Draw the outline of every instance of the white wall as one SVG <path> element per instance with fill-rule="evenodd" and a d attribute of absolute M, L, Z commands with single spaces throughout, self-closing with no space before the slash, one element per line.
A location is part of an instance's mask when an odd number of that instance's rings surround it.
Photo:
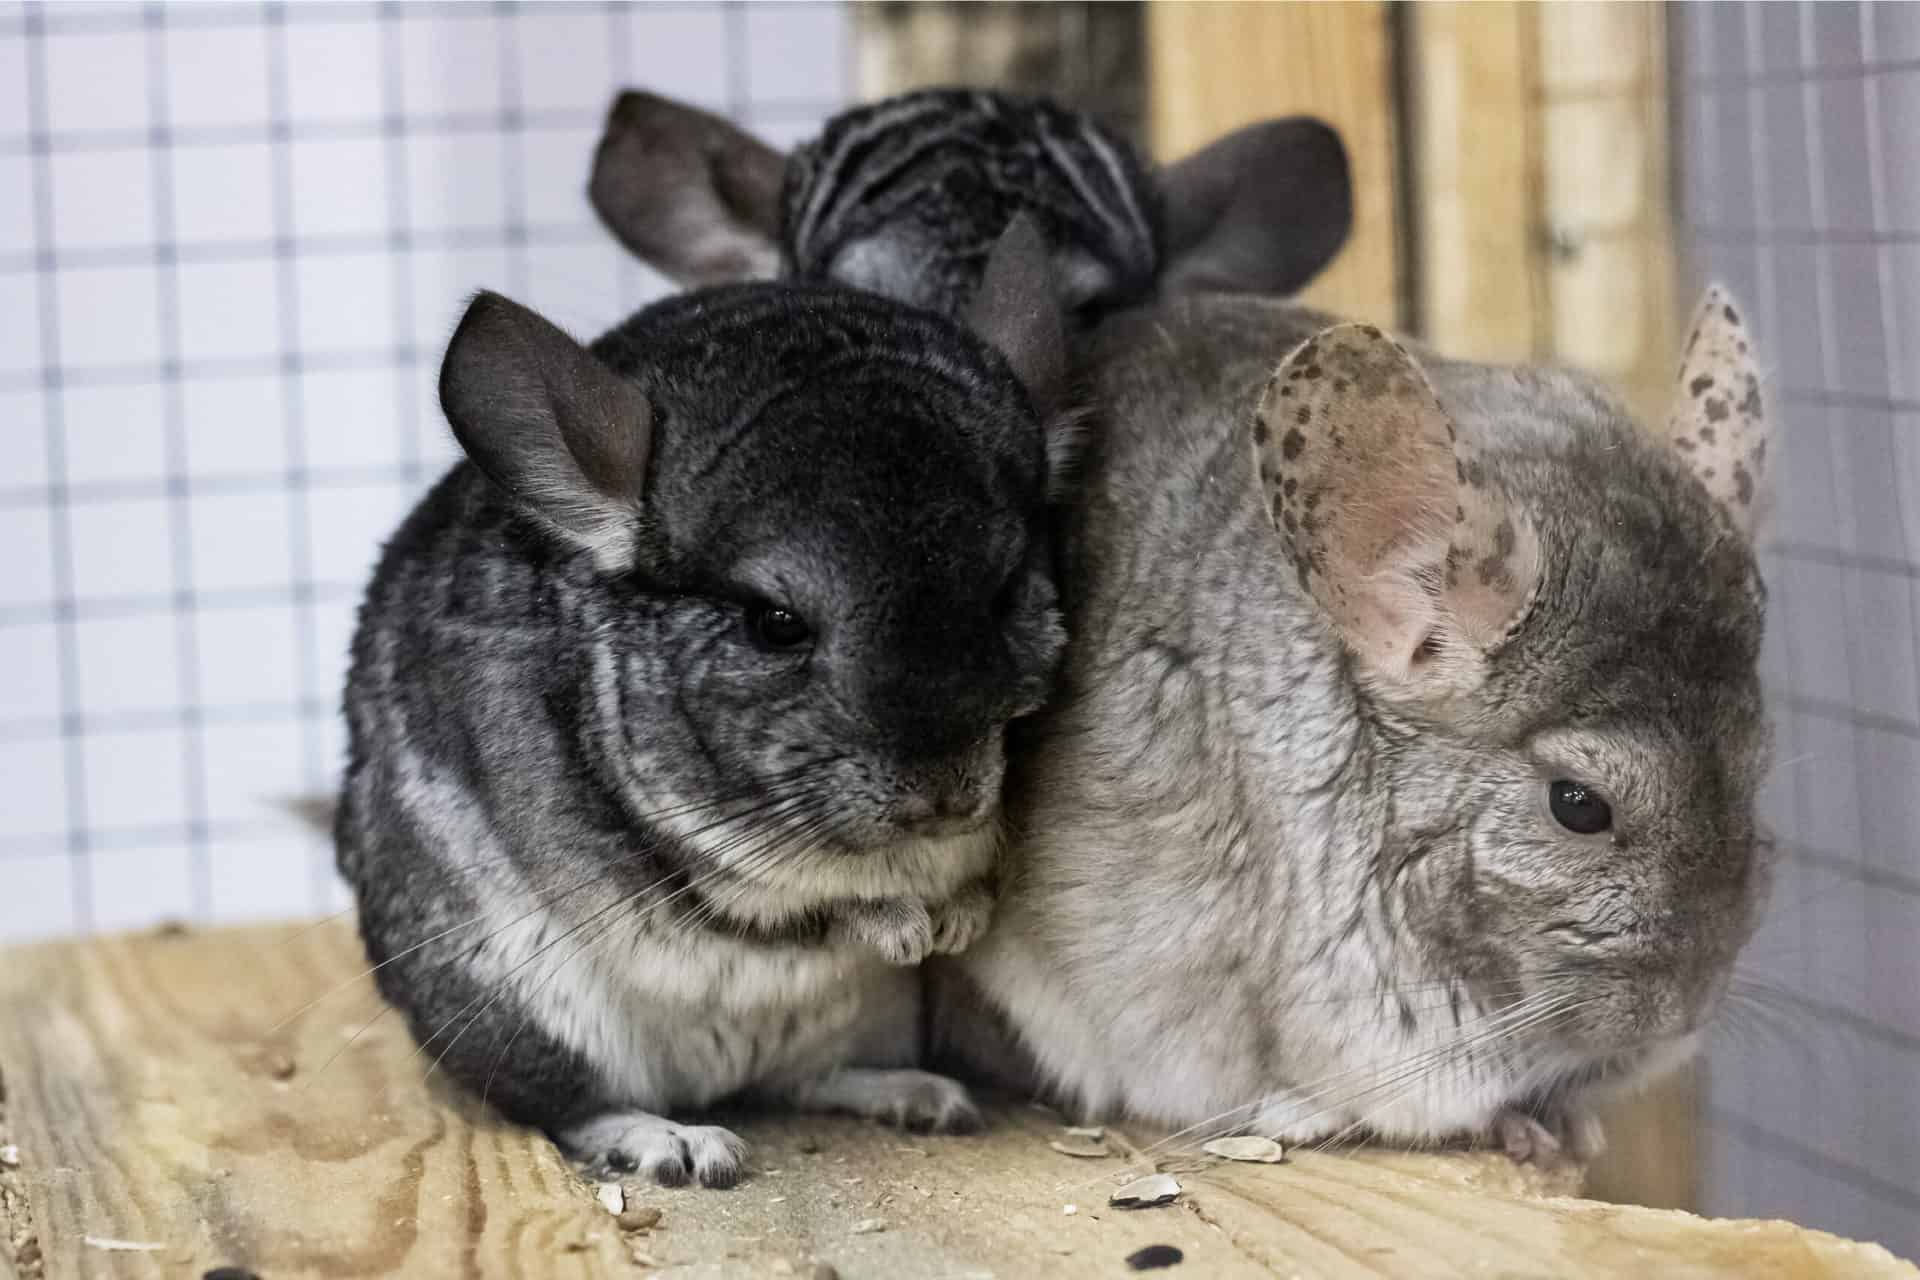
<path fill-rule="evenodd" d="M 0 9 L 0 939 L 140 925 L 165 917 L 224 920 L 307 914 L 341 905 L 328 847 L 281 810 L 284 797 L 330 787 L 342 755 L 338 702 L 354 608 L 379 543 L 452 455 L 431 391 L 441 347 L 466 295 L 486 285 L 526 301 L 584 337 L 664 290 L 596 225 L 582 191 L 601 117 L 616 88 L 636 84 L 724 110 L 777 142 L 803 137 L 846 99 L 847 21 L 838 4 L 678 4 L 6 6 Z"/>

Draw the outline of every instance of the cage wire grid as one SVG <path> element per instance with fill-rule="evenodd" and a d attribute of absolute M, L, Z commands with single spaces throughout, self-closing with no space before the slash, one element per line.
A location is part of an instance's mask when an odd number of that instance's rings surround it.
<path fill-rule="evenodd" d="M 1758 347 L 1771 359 L 1778 502 L 1762 559 L 1771 594 L 1765 676 L 1776 723 L 1776 763 L 1764 811 L 1780 843 L 1771 909 L 1740 970 L 1768 990 L 1735 1003 L 1707 1054 L 1704 1190 L 1708 1212 L 1783 1217 L 1884 1243 L 1906 1257 L 1920 1256 L 1920 699 L 1920 594 L 1920 157 L 1920 7 L 1894 4 L 1713 3 L 1676 10 L 1676 131 L 1683 191 L 1682 243 L 1696 280 L 1726 280 L 1758 316 Z"/>
<path fill-rule="evenodd" d="M 722 111 L 779 145 L 809 134 L 846 100 L 848 27 L 837 3 L 641 5 L 10 5 L 0 10 L 0 416 L 8 453 L 0 481 L 0 831 L 0 940 L 147 924 L 164 917 L 225 920 L 308 914 L 342 906 L 330 848 L 283 808 L 289 798 L 331 789 L 343 754 L 339 699 L 355 607 L 380 542 L 454 454 L 432 393 L 438 355 L 466 296 L 487 286 L 528 302 L 580 336 L 593 336 L 668 288 L 595 224 L 583 187 L 605 108 L 618 88 L 639 84 Z"/>

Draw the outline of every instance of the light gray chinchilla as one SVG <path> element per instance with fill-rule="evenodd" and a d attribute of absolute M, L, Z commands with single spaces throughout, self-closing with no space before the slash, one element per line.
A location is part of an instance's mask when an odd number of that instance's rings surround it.
<path fill-rule="evenodd" d="M 1241 1130 L 1296 1143 L 1352 1134 L 1409 1144 L 1492 1135 L 1521 1157 L 1597 1142 L 1586 1101 L 1686 1058 L 1720 998 L 1764 895 L 1768 847 L 1753 814 L 1770 744 L 1757 675 L 1765 598 L 1752 543 L 1769 435 L 1758 369 L 1737 304 L 1712 288 L 1694 316 L 1665 429 L 1645 431 L 1591 379 L 1551 369 L 1490 367 L 1419 353 L 1377 329 L 1254 298 L 1200 295 L 1169 300 L 1105 321 L 1081 355 L 1098 413 L 1083 498 L 1064 541 L 1070 644 L 1062 691 L 1009 766 L 1008 807 L 1021 836 L 993 928 L 953 966 L 1003 1015 L 1042 1080 L 1088 1109 L 1192 1128 L 1193 1141 Z M 1003 1075 L 975 1022 L 943 1026 L 947 1052 Z"/>

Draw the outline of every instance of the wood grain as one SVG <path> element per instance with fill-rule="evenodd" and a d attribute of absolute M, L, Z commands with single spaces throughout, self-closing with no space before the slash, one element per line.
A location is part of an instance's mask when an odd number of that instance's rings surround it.
<path fill-rule="evenodd" d="M 259 929 L 49 945 L 0 955 L 0 1066 L 6 1089 L 0 1132 L 21 1148 L 22 1166 L 0 1177 L 9 1248 L 0 1255 L 0 1277 L 46 1277 L 193 1277 L 214 1266 L 246 1266 L 267 1280 L 298 1277 L 767 1276 L 825 1259 L 847 1280 L 1046 1275 L 1064 1280 L 1124 1273 L 1124 1258 L 1150 1243 L 1181 1248 L 1184 1274 L 1209 1277 L 1659 1274 L 1663 1276 L 1920 1276 L 1878 1250 L 1780 1224 L 1732 1224 L 1564 1198 L 1571 1182 L 1488 1154 L 1297 1153 L 1282 1165 L 1224 1165 L 1183 1153 L 1175 1166 L 1187 1192 L 1171 1207 L 1125 1213 L 1104 1203 L 1124 1159 L 1076 1160 L 1050 1150 L 1058 1119 L 1023 1105 L 1000 1106 L 982 1138 L 914 1138 L 850 1120 L 761 1116 L 733 1119 L 755 1150 L 750 1179 L 732 1192 L 633 1188 L 639 1203 L 663 1211 L 656 1229 L 626 1236 L 542 1138 L 502 1123 L 436 1084 L 395 1018 L 381 1018 L 350 928 L 339 922 L 311 929 Z M 1112 1141 L 1130 1156 L 1147 1137 L 1113 1130 Z"/>
<path fill-rule="evenodd" d="M 1392 326 L 1404 325 L 1396 216 L 1397 176 L 1393 58 L 1385 5 L 1376 0 L 1336 4 L 1240 4 L 1198 0 L 1156 0 L 1148 6 L 1149 133 L 1158 159 L 1179 158 L 1240 125 L 1271 116 L 1309 112 L 1336 126 L 1349 149 L 1354 183 L 1355 223 L 1352 237 L 1333 266 L 1304 293 L 1304 300 L 1342 315 Z"/>
<path fill-rule="evenodd" d="M 1477 360 L 1520 361 L 1545 356 L 1551 339 L 1542 230 L 1540 142 L 1536 105 L 1538 17 L 1534 4 L 1418 5 L 1408 10 L 1410 107 L 1419 273 L 1417 331 L 1450 354 Z"/>

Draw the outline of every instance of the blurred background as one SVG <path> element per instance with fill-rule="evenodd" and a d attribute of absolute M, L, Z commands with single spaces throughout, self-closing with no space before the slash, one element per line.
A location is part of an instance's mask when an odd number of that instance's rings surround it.
<path fill-rule="evenodd" d="M 1681 314 L 1708 277 L 1746 299 L 1783 420 L 1777 510 L 1762 556 L 1773 595 L 1764 675 L 1777 713 L 1778 759 L 1766 805 L 1783 851 L 1768 922 L 1743 962 L 1741 989 L 1700 1070 L 1620 1109 L 1598 1193 L 1731 1215 L 1781 1216 L 1920 1253 L 1920 329 L 1920 6 L 1897 4 L 950 4 L 715 3 L 643 4 L 0 5 L 0 897 L 0 941 L 155 924 L 314 915 L 344 907 L 327 848 L 285 806 L 333 784 L 343 749 L 338 703 L 355 604 L 380 542 L 453 454 L 431 393 L 441 346 L 467 294 L 496 287 L 589 336 L 666 290 L 595 223 L 582 189 L 604 106 L 631 84 L 723 111 L 777 145 L 803 139 L 844 103 L 933 82 L 1046 91 L 1098 114 L 1162 160 L 1250 119 L 1309 110 L 1339 125 L 1354 159 L 1356 236 L 1309 297 L 1328 308 L 1409 329 L 1462 356 L 1561 360 L 1605 374 L 1657 425 L 1665 410 Z"/>

